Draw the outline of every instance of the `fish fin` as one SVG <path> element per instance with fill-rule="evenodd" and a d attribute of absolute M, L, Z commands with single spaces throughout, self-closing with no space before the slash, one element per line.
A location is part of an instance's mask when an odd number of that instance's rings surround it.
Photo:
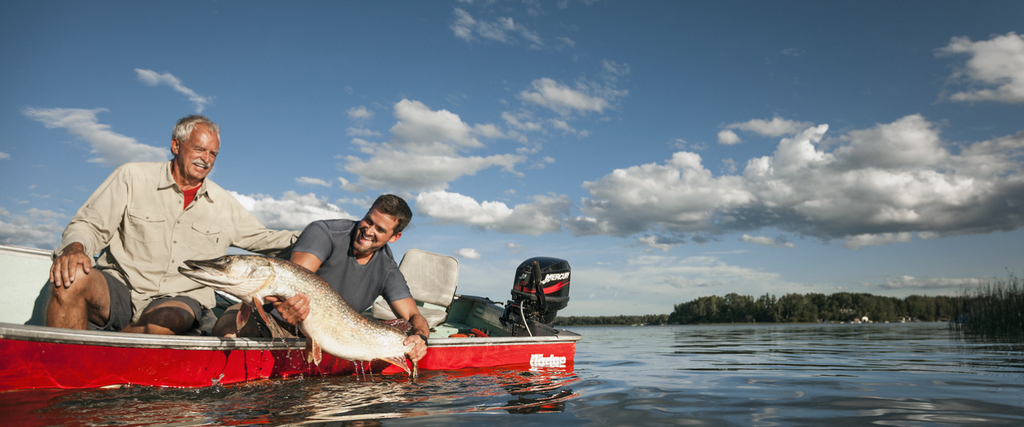
<path fill-rule="evenodd" d="M 398 367 L 402 369 L 407 373 L 411 374 L 410 370 L 407 365 L 406 359 L 403 355 L 403 357 L 395 357 L 383 358 L 383 360 Z"/>
<path fill-rule="evenodd" d="M 385 321 L 381 322 L 385 324 L 396 328 L 400 331 L 404 333 L 408 333 L 412 329 L 412 325 L 406 320 L 401 318 Z"/>
<path fill-rule="evenodd" d="M 249 319 L 252 309 L 248 304 L 241 304 L 236 316 L 236 322 L 237 330 L 241 330 L 245 326 Z"/>
<path fill-rule="evenodd" d="M 307 363 L 313 362 L 317 367 L 322 360 L 322 352 L 321 348 L 318 343 L 317 344 L 313 338 L 307 337 L 306 340 L 306 355 Z"/>
<path fill-rule="evenodd" d="M 268 315 L 263 308 L 263 306 L 258 298 L 254 298 L 253 304 L 259 314 L 271 332 L 273 337 L 279 337 L 283 338 L 284 336 L 281 332 L 277 324 L 277 322 Z"/>

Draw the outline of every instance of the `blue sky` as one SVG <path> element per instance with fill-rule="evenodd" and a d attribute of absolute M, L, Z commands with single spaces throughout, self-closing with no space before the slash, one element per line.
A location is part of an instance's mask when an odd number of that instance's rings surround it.
<path fill-rule="evenodd" d="M 398 255 L 413 247 L 458 257 L 461 267 L 460 292 L 507 300 L 515 266 L 531 256 L 567 258 L 573 267 L 572 300 L 563 315 L 669 314 L 675 305 L 705 295 L 864 292 L 892 296 L 953 294 L 981 279 L 1022 273 L 1024 202 L 1024 2 L 619 2 L 615 1 L 297 2 L 104 2 L 17 1 L 0 3 L 0 149 L 0 243 L 52 249 L 71 216 L 115 166 L 127 161 L 168 160 L 172 123 L 188 114 L 203 113 L 222 126 L 222 150 L 210 178 L 233 193 L 268 227 L 300 229 L 314 219 L 362 216 L 371 200 L 383 192 L 399 193 L 411 203 L 416 218 L 393 248 Z"/>

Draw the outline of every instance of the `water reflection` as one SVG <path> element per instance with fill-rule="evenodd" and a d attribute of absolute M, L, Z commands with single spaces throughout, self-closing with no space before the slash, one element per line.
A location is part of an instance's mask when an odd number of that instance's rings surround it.
<path fill-rule="evenodd" d="M 573 372 L 555 368 L 529 371 L 517 370 L 472 370 L 453 372 L 424 372 L 416 383 L 404 376 L 334 377 L 263 381 L 231 386 L 221 386 L 199 389 L 165 389 L 145 387 L 129 387 L 111 390 L 51 391 L 22 391 L 3 394 L 0 408 L 14 425 L 195 425 L 204 424 L 225 425 L 280 424 L 372 425 L 381 420 L 483 411 L 502 411 L 519 414 L 563 412 L 565 402 L 577 396 L 570 386 L 580 380 Z"/>
<path fill-rule="evenodd" d="M 1024 425 L 1024 354 L 1019 343 L 965 342 L 954 339 L 945 323 L 915 324 L 812 325 L 713 325 L 640 328 L 618 334 L 614 329 L 580 330 L 588 342 L 591 335 L 599 335 L 610 341 L 627 334 L 646 335 L 644 347 L 626 357 L 609 357 L 602 351 L 578 352 L 576 367 L 582 378 L 600 378 L 600 384 L 584 380 L 579 388 L 584 396 L 570 401 L 567 409 L 596 423 L 642 425 L 675 424 L 702 425 L 913 425 Z"/>

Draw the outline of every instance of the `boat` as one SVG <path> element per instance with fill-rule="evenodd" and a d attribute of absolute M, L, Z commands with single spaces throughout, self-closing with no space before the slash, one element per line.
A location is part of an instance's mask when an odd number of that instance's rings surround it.
<path fill-rule="evenodd" d="M 207 310 L 201 328 L 192 335 L 170 336 L 43 327 L 43 311 L 50 291 L 46 282 L 50 265 L 50 251 L 0 244 L 0 271 L 5 271 L 0 288 L 9 303 L 7 312 L 0 314 L 0 392 L 28 389 L 71 389 L 140 386 L 188 388 L 207 387 L 271 379 L 347 375 L 393 375 L 398 381 L 406 377 L 403 369 L 383 361 L 357 362 L 336 358 L 325 353 L 319 365 L 307 361 L 304 338 L 277 339 L 265 338 L 226 338 L 204 335 L 203 329 L 212 327 L 216 313 L 234 302 L 229 295 L 218 293 L 218 310 Z M 410 248 L 399 265 L 422 312 L 432 326 L 426 356 L 417 363 L 420 371 L 507 367 L 512 368 L 573 370 L 578 333 L 551 327 L 556 312 L 567 304 L 570 275 L 568 261 L 543 257 L 528 259 L 516 270 L 511 300 L 502 304 L 483 297 L 455 293 L 458 282 L 458 262 L 455 258 Z M 380 299 L 363 315 L 383 321 L 395 317 Z"/>

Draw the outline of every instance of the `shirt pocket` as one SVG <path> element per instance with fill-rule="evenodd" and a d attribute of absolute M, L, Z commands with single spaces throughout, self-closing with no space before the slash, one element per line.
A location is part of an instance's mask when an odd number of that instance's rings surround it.
<path fill-rule="evenodd" d="M 140 242 L 160 242 L 165 240 L 167 235 L 166 226 L 166 221 L 163 216 L 151 211 L 140 209 L 132 209 L 127 216 L 127 231 L 125 236 Z"/>
<path fill-rule="evenodd" d="M 193 222 L 191 227 L 190 238 L 190 248 L 200 253 L 215 256 L 220 256 L 224 254 L 228 245 L 226 237 L 221 228 L 216 226 L 197 222 Z"/>

